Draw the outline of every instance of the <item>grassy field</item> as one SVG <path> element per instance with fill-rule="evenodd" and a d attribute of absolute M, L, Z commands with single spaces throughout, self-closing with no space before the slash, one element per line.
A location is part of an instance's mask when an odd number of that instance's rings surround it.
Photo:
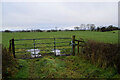
<path fill-rule="evenodd" d="M 2 44 L 4 44 L 4 46 L 8 47 L 9 43 L 9 40 L 13 38 L 18 39 L 26 39 L 41 38 L 54 38 L 65 37 L 72 38 L 72 35 L 75 35 L 76 37 L 76 39 L 82 38 L 86 40 L 94 40 L 103 42 L 108 43 L 118 43 L 118 31 L 104 32 L 95 32 L 91 31 L 93 32 L 89 31 L 63 31 L 59 32 L 20 32 L 6 33 L 3 32 L 2 35 Z M 114 32 L 116 33 L 113 33 Z"/>
<path fill-rule="evenodd" d="M 103 69 L 92 64 L 88 61 L 85 60 L 80 57 L 75 56 L 71 56 L 65 57 L 67 56 L 61 57 L 49 56 L 45 56 L 45 57 L 37 59 L 25 60 L 20 59 L 18 60 L 19 64 L 19 66 L 22 66 L 16 74 L 15 76 L 14 74 L 14 78 L 120 78 L 120 76 L 114 68 L 110 67 L 106 69 Z M 72 38 L 72 35 L 75 35 L 76 37 L 76 39 L 82 38 L 86 40 L 94 40 L 107 43 L 118 43 L 118 31 L 104 32 L 79 31 L 64 31 L 60 32 L 22 32 L 4 33 L 3 31 L 2 36 L 2 43 L 5 47 L 9 47 L 9 40 L 13 38 L 18 39 L 25 39 L 42 38 L 57 38 L 62 37 Z M 24 42 L 22 43 L 32 43 L 28 41 Z M 113 33 L 114 32 L 116 33 Z"/>

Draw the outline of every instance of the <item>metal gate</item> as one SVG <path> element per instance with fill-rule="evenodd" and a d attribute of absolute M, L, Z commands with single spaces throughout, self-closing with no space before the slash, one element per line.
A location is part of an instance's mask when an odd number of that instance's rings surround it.
<path fill-rule="evenodd" d="M 37 39 L 11 39 L 10 41 L 10 45 L 9 49 L 10 48 L 9 50 L 13 52 L 13 55 L 15 58 L 24 59 L 39 58 L 44 56 L 47 55 L 63 56 L 71 55 L 73 51 L 73 50 L 72 46 L 73 47 L 71 43 L 75 42 L 71 39 L 73 38 L 39 38 Z"/>

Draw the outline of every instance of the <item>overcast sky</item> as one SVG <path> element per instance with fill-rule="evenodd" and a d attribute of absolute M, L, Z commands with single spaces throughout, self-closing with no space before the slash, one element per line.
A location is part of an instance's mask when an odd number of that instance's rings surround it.
<path fill-rule="evenodd" d="M 65 28 L 72 29 L 73 27 L 74 26 L 78 26 L 81 24 L 95 24 L 96 26 L 109 25 L 111 24 L 114 25 L 118 26 L 118 3 L 116 2 L 6 2 L 2 3 L 2 27 L 3 30 L 8 29 L 8 30 L 29 29 L 53 29 L 56 27 L 58 27 L 58 29 L 67 29 Z"/>

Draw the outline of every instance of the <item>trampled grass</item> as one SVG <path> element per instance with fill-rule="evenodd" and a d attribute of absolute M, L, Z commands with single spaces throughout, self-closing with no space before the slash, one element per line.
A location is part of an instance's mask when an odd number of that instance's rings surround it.
<path fill-rule="evenodd" d="M 73 56 L 56 57 L 52 56 L 46 56 L 43 58 L 28 60 L 26 60 L 22 61 L 23 65 L 23 70 L 22 67 L 19 73 L 18 71 L 17 77 L 18 79 L 18 74 L 20 79 L 20 77 L 23 78 L 28 78 L 32 79 L 41 78 L 118 78 L 120 75 L 118 74 L 117 73 L 115 69 L 113 68 L 101 69 L 103 68 L 97 67 L 94 65 L 90 64 L 90 62 L 83 59 L 79 57 Z M 24 62 L 28 62 L 28 64 L 24 64 Z M 28 66 L 30 67 L 26 67 L 26 70 L 25 70 L 25 66 Z M 30 73 L 26 73 L 26 71 L 29 72 Z M 21 74 L 22 72 L 22 76 Z"/>

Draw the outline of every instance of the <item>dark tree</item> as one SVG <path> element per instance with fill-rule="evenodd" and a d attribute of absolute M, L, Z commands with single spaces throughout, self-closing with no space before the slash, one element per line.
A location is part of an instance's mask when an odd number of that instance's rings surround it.
<path fill-rule="evenodd" d="M 3 32 L 12 32 L 10 30 L 6 30 Z"/>
<path fill-rule="evenodd" d="M 101 28 L 97 27 L 97 31 L 100 31 L 100 29 Z"/>
<path fill-rule="evenodd" d="M 106 27 L 102 27 L 101 30 L 101 32 L 105 32 Z"/>

